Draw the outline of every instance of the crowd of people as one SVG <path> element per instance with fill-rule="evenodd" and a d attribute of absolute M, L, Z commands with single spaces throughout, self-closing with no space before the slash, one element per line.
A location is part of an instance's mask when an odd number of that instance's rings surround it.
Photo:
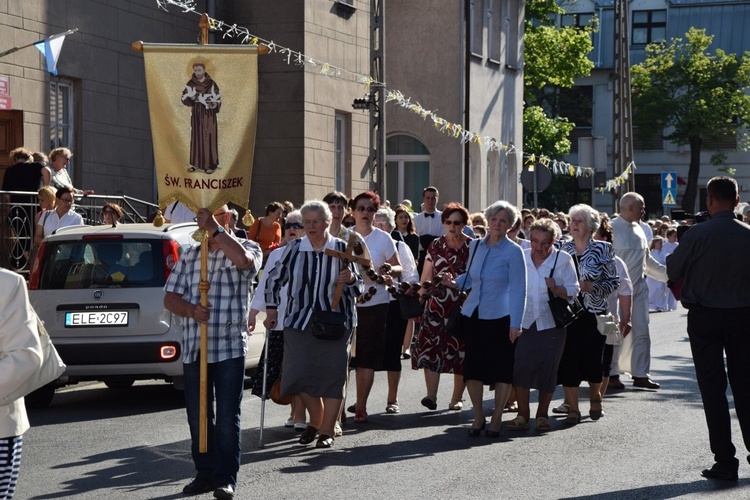
<path fill-rule="evenodd" d="M 721 317 L 722 308 L 702 296 L 691 265 L 701 233 L 667 217 L 644 223 L 644 199 L 634 191 L 623 195 L 612 217 L 582 203 L 563 213 L 524 209 L 502 200 L 473 215 L 456 201 L 439 208 L 439 189 L 424 187 L 420 212 L 406 199 L 393 208 L 371 190 L 351 196 L 333 191 L 320 200 L 308 200 L 297 210 L 290 202 L 272 202 L 251 226 L 242 228 L 236 211 L 226 206 L 194 213 L 174 203 L 163 215 L 173 222 L 192 220 L 209 235 L 209 307 L 198 302 L 200 252 L 193 248 L 182 255 L 166 283 L 165 308 L 185 320 L 184 364 L 187 413 L 197 476 L 183 489 L 188 495 L 212 491 L 217 498 L 234 498 L 240 455 L 240 409 L 248 335 L 259 329 L 258 316 L 264 313 L 267 345 L 251 393 L 268 400 L 275 386 L 277 396 L 292 401 L 287 427 L 299 432 L 299 443 L 329 449 L 342 434 L 349 412 L 355 426 L 369 423 L 371 406 L 383 405 L 385 413 L 401 413 L 398 389 L 404 360 L 424 374 L 425 392 L 419 404 L 431 412 L 443 404 L 450 411 L 463 411 L 467 392 L 474 413 L 467 437 L 500 437 L 504 413 L 514 412 L 504 427 L 509 432 L 554 430 L 548 412 L 565 414 L 564 425 L 575 426 L 583 417 L 579 392 L 582 381 L 588 383 L 588 416 L 593 422 L 603 418 L 606 391 L 625 388 L 620 376 L 628 373 L 635 388 L 659 390 L 650 373 L 649 311 L 674 310 L 680 283 L 686 281 L 682 301 L 691 304 L 689 332 L 717 465 L 703 472 L 706 477 L 736 479 L 735 451 L 726 429 L 726 379 L 715 373 L 722 349 L 734 349 L 729 375 L 745 433 L 749 409 L 742 354 L 748 352 L 747 339 L 712 343 L 715 328 L 698 313 L 704 311 L 729 328 L 746 319 L 749 304 L 728 298 L 736 313 Z M 70 186 L 41 187 L 36 241 L 76 216 L 70 209 L 77 191 Z M 198 451 L 199 324 L 207 324 L 210 397 L 208 453 Z M 723 217 L 738 205 L 724 177 L 708 188 L 710 216 Z M 387 394 L 382 402 L 373 402 L 372 388 L 377 372 L 387 372 Z M 449 402 L 437 400 L 441 374 L 450 374 L 453 383 Z M 123 214 L 116 204 L 102 206 L 104 223 L 116 226 Z M 486 386 L 494 393 L 494 409 L 488 419 L 482 407 Z M 566 319 L 552 303 L 560 301 L 575 312 Z M 553 393 L 560 385 L 565 399 L 553 408 Z M 535 414 L 531 419 L 531 389 L 539 391 Z M 749 237 L 744 227 L 731 227 L 739 240 Z M 680 235 L 689 235 L 690 249 L 683 248 Z M 356 391 L 347 391 L 351 375 L 356 382 Z"/>
<path fill-rule="evenodd" d="M 462 411 L 466 389 L 474 408 L 481 408 L 482 387 L 489 384 L 495 391 L 495 411 L 488 428 L 489 435 L 497 435 L 503 410 L 519 408 L 518 416 L 507 424 L 509 429 L 529 429 L 530 423 L 528 404 L 530 388 L 541 390 L 536 422 L 541 431 L 551 429 L 547 413 L 555 387 L 562 384 L 566 400 L 552 411 L 567 413 L 567 424 L 579 423 L 578 388 L 583 379 L 589 383 L 590 416 L 595 420 L 603 416 L 602 401 L 607 388 L 623 388 L 619 373 L 630 370 L 634 347 L 627 344 L 623 355 L 620 346 L 607 345 L 597 326 L 597 316 L 612 310 L 620 318 L 618 326 L 626 338 L 631 329 L 633 285 L 623 260 L 616 260 L 609 218 L 586 205 L 577 205 L 567 214 L 517 209 L 501 201 L 480 213 L 471 214 L 457 202 L 438 210 L 439 191 L 433 186 L 425 187 L 421 211 L 415 214 L 408 199 L 393 208 L 382 206 L 376 193 L 364 192 L 351 199 L 335 191 L 323 198 L 331 218 L 322 217 L 330 234 L 345 241 L 353 234 L 371 265 L 351 268 L 364 280 L 353 312 L 356 325 L 350 340 L 353 347 L 348 367 L 354 370 L 357 390 L 347 410 L 354 414 L 353 423 L 362 424 L 369 421 L 367 405 L 376 371 L 387 371 L 388 393 L 384 406 L 386 413 L 399 413 L 398 384 L 401 374 L 401 359 L 410 359 L 411 367 L 424 373 L 425 395 L 420 404 L 429 410 L 436 410 L 440 373 L 452 374 L 453 384 L 448 410 Z M 281 274 L 279 261 L 290 240 L 285 236 L 259 285 L 250 315 L 253 328 L 257 314 L 271 307 L 280 312 L 269 339 L 270 352 L 268 388 L 275 382 L 284 364 L 285 303 L 281 299 L 301 299 L 282 287 L 267 305 L 259 294 L 268 294 Z M 320 446 L 329 446 L 340 433 L 344 412 L 321 434 L 317 425 L 305 424 L 306 414 L 295 401 L 287 425 L 303 433 L 301 441 L 312 443 L 316 434 L 322 436 Z M 554 324 L 547 303 L 547 290 L 568 300 L 580 295 L 585 311 L 573 324 L 561 329 Z M 405 295 L 421 296 L 422 312 L 417 317 L 403 317 L 400 299 L 387 293 L 402 283 L 410 284 Z M 455 306 L 465 318 L 463 336 L 448 331 L 447 323 Z M 650 378 L 647 365 L 634 374 L 634 386 L 657 389 L 659 385 Z M 630 250 L 641 258 L 639 277 L 653 263 L 646 243 Z M 647 323 L 635 349 L 638 362 L 649 355 Z M 268 204 L 266 216 L 272 224 L 286 219 L 279 202 Z M 469 435 L 477 435 L 487 424 L 477 411 Z M 304 222 L 296 227 L 284 225 L 297 238 L 307 238 Z M 666 290 L 664 265 L 653 270 L 654 277 Z M 508 331 L 501 346 L 485 332 Z M 643 200 L 633 193 L 623 198 L 624 205 L 633 197 L 640 217 Z M 644 241 L 655 235 L 648 225 L 649 233 L 639 232 Z M 307 307 L 305 320 L 312 320 L 313 310 Z M 354 218 L 354 225 L 345 224 L 348 217 Z M 262 395 L 256 380 L 254 393 Z M 521 341 L 523 332 L 534 332 Z"/>
<path fill-rule="evenodd" d="M 439 192 L 434 186 L 425 187 L 421 211 L 415 214 L 408 199 L 391 209 L 375 192 L 365 191 L 351 198 L 338 191 L 304 203 L 299 210 L 285 211 L 279 203 L 268 204 L 265 218 L 257 223 L 282 231 L 268 247 L 268 254 L 253 261 L 262 274 L 248 314 L 248 332 L 258 329 L 258 316 L 264 310 L 268 344 L 252 392 L 266 399 L 277 384 L 278 396 L 292 401 L 287 426 L 299 432 L 299 443 L 329 449 L 341 434 L 349 411 L 356 426 L 370 422 L 369 406 L 383 404 L 385 414 L 401 412 L 398 390 L 403 359 L 424 374 L 425 394 L 419 403 L 429 411 L 437 410 L 440 374 L 451 374 L 453 383 L 448 411 L 462 411 L 467 391 L 474 412 L 467 436 L 500 437 L 504 413 L 516 413 L 505 425 L 506 431 L 553 431 L 549 411 L 565 414 L 564 425 L 573 426 L 583 419 L 579 393 L 581 382 L 588 383 L 588 417 L 595 422 L 605 415 L 603 401 L 607 391 L 625 388 L 619 376 L 629 374 L 636 389 L 659 390 L 650 373 L 649 288 L 664 291 L 663 304 L 675 299 L 667 285 L 667 256 L 657 252 L 679 253 L 678 224 L 667 219 L 643 223 L 644 199 L 636 193 L 626 193 L 619 201 L 620 212 L 612 217 L 582 203 L 563 214 L 544 210 L 520 210 L 501 199 L 475 215 L 455 201 L 438 210 Z M 377 372 L 387 372 L 387 394 L 382 403 L 373 403 L 372 384 Z M 552 299 L 580 307 L 580 311 L 563 323 Z M 200 473 L 185 492 L 205 491 L 221 483 L 203 478 Z M 488 419 L 482 409 L 486 386 L 494 391 L 494 409 Z M 564 401 L 552 409 L 552 397 L 557 386 L 562 386 Z M 539 391 L 535 417 L 531 418 L 531 389 Z M 726 469 L 706 469 L 704 476 L 721 478 Z M 347 391 L 351 371 L 357 391 Z M 721 452 L 726 460 L 731 442 Z M 254 246 L 260 254 L 264 241 Z"/>

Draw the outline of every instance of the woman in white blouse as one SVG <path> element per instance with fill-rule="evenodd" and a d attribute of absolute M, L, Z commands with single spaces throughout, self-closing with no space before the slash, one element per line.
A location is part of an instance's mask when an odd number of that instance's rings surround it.
<path fill-rule="evenodd" d="M 557 328 L 548 304 L 548 290 L 557 296 L 570 301 L 579 293 L 580 289 L 572 257 L 567 253 L 556 250 L 553 246 L 556 237 L 555 222 L 549 219 L 539 219 L 532 224 L 528 233 L 531 248 L 524 250 L 527 269 L 527 296 L 522 325 L 525 334 L 518 338 L 515 354 L 513 381 L 518 407 L 518 416 L 508 423 L 508 430 L 525 430 L 530 428 L 530 388 L 539 389 L 539 400 L 536 415 L 537 431 L 551 431 L 548 412 L 553 393 L 557 384 L 557 372 L 564 348 L 566 337 L 566 328 Z"/>

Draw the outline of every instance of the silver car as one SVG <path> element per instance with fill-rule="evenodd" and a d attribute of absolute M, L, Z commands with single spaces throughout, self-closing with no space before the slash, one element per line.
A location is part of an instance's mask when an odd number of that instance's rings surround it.
<path fill-rule="evenodd" d="M 181 319 L 163 308 L 164 285 L 168 275 L 184 249 L 197 243 L 191 238 L 198 225 L 190 223 L 156 227 L 151 224 L 135 224 L 63 227 L 44 239 L 32 264 L 29 281 L 30 299 L 68 368 L 59 381 L 31 395 L 27 402 L 31 406 L 44 407 L 51 402 L 56 387 L 91 380 L 103 381 L 110 388 L 128 388 L 135 380 L 158 379 L 174 383 L 176 388 L 182 388 L 182 334 Z M 248 374 L 257 367 L 264 340 L 263 335 L 252 335 L 249 342 L 246 369 Z"/>

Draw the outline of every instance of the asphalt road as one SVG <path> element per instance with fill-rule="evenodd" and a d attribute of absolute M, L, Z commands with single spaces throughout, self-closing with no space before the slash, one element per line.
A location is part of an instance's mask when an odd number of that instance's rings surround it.
<path fill-rule="evenodd" d="M 471 419 L 470 403 L 461 413 L 448 411 L 452 378 L 443 375 L 436 412 L 428 412 L 418 404 L 424 393 L 423 377 L 405 361 L 400 397 L 401 414 L 385 414 L 385 374 L 377 375 L 369 406 L 370 422 L 365 425 L 345 424 L 344 433 L 329 451 L 297 445 L 298 434 L 283 427 L 289 408 L 267 403 L 263 448 L 259 447 L 260 400 L 246 391 L 243 407 L 243 452 L 237 498 L 324 498 L 328 499 L 459 498 L 525 498 L 642 499 L 693 498 L 750 499 L 750 472 L 736 419 L 732 418 L 740 462 L 740 482 L 727 484 L 702 479 L 700 471 L 713 463 L 685 330 L 685 310 L 652 315 L 652 377 L 663 385 L 660 391 L 626 389 L 607 396 L 601 421 L 590 421 L 583 403 L 584 420 L 578 426 L 566 428 L 559 417 L 552 418 L 552 433 L 510 432 L 503 427 L 501 439 L 466 438 Z M 130 389 L 115 391 L 98 384 L 66 389 L 56 395 L 50 408 L 29 413 L 33 427 L 25 436 L 23 461 L 16 499 L 92 498 L 125 499 L 184 498 L 180 490 L 194 474 L 189 451 L 189 435 L 180 393 L 163 383 L 141 383 Z M 485 410 L 493 408 L 490 392 L 485 399 Z M 558 389 L 554 403 L 559 404 L 562 390 Z"/>

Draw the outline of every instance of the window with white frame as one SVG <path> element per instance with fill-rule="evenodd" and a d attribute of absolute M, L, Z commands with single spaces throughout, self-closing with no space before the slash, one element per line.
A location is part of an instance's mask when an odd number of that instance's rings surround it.
<path fill-rule="evenodd" d="M 348 136 L 347 132 L 348 126 L 348 119 L 349 115 L 337 112 L 335 115 L 334 146 L 334 175 L 335 177 L 334 182 L 336 191 L 347 192 L 347 186 L 348 144 Z"/>
<path fill-rule="evenodd" d="M 73 150 L 74 137 L 73 88 L 73 82 L 62 79 L 57 79 L 50 82 L 50 150 L 60 147 L 65 147 Z M 67 167 L 72 176 L 73 160 Z"/>

